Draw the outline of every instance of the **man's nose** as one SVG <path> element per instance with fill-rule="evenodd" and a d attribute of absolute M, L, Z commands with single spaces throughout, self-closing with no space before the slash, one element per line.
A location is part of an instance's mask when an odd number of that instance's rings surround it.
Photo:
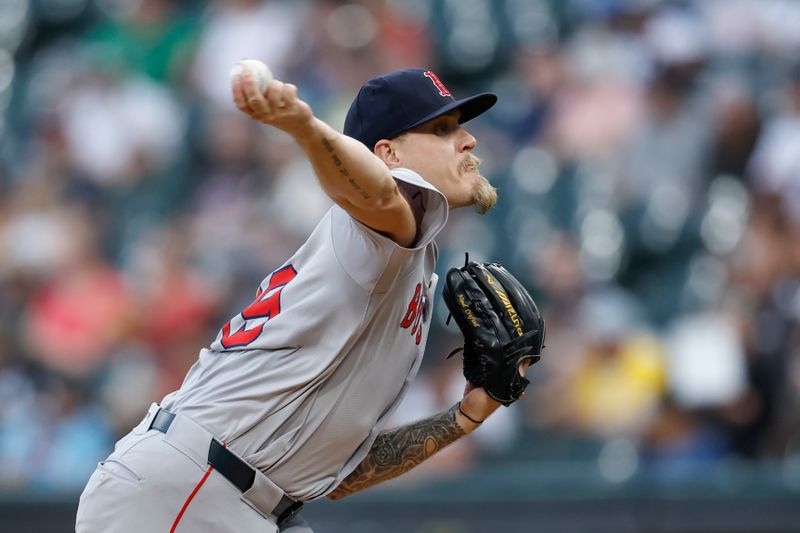
<path fill-rule="evenodd" d="M 460 149 L 460 151 L 470 151 L 474 149 L 477 145 L 477 139 L 466 130 L 461 128 Z"/>

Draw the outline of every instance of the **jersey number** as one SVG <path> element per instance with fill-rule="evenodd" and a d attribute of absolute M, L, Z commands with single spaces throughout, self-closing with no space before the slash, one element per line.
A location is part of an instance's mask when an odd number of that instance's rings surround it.
<path fill-rule="evenodd" d="M 266 290 L 259 287 L 255 300 L 240 314 L 245 321 L 264 317 L 268 320 L 278 315 L 281 311 L 280 296 L 283 288 L 298 274 L 290 264 L 272 273 Z M 262 332 L 266 321 L 251 329 L 245 331 L 246 323 L 241 326 L 237 331 L 231 333 L 231 323 L 229 322 L 223 326 L 221 343 L 224 348 L 241 347 L 252 343 Z"/>

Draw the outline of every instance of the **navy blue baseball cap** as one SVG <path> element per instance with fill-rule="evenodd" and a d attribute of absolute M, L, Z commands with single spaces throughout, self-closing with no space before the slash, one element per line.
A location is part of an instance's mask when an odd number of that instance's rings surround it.
<path fill-rule="evenodd" d="M 457 101 L 447 88 L 432 71 L 419 68 L 413 68 L 393 72 L 373 78 L 364 84 L 351 105 L 346 117 L 344 127 L 344 134 L 359 140 L 372 151 L 379 140 L 395 138 L 402 133 L 455 109 L 459 109 L 461 113 L 458 123 L 463 123 L 476 117 L 492 107 L 497 100 L 497 95 L 490 93 L 483 93 Z"/>

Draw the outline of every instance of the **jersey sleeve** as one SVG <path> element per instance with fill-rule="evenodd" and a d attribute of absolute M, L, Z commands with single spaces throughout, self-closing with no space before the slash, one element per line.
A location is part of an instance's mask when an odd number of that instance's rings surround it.
<path fill-rule="evenodd" d="M 434 239 L 446 224 L 448 213 L 448 205 L 445 196 L 414 172 L 406 169 L 394 169 L 392 173 L 408 199 L 416 215 L 421 215 L 417 238 L 410 248 L 401 246 L 388 237 L 370 228 L 352 217 L 342 208 L 337 205 L 332 206 L 332 240 L 337 259 L 342 267 L 355 282 L 367 290 L 372 290 L 389 265 L 397 262 L 398 257 L 409 256 L 426 248 Z"/>
<path fill-rule="evenodd" d="M 416 241 L 411 249 L 421 249 L 427 246 L 438 234 L 447 222 L 449 208 L 448 203 L 443 194 L 421 178 L 417 173 L 407 169 L 393 169 L 392 174 L 408 199 L 416 216 L 421 215 L 421 220 Z"/>

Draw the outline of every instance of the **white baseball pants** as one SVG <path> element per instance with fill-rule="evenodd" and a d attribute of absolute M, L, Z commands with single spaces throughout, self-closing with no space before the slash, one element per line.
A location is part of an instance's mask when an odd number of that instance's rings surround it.
<path fill-rule="evenodd" d="M 118 442 L 113 453 L 96 468 L 81 496 L 76 521 L 76 533 L 206 532 L 233 533 L 251 532 L 274 533 L 279 531 L 274 519 L 265 511 L 279 494 L 274 494 L 274 486 L 259 472 L 251 489 L 245 494 L 207 463 L 211 434 L 186 417 L 177 416 L 166 434 L 149 427 L 157 405 L 134 430 Z M 312 533 L 299 515 L 283 524 L 281 531 L 295 533 Z"/>

